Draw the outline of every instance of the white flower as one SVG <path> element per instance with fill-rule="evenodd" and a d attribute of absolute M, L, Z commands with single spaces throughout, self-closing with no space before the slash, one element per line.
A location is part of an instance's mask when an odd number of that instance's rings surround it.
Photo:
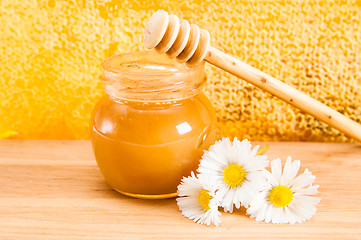
<path fill-rule="evenodd" d="M 196 222 L 201 224 L 205 224 L 209 226 L 212 222 L 216 226 L 220 225 L 220 220 L 219 216 L 222 214 L 218 211 L 219 201 L 215 193 L 216 189 L 217 191 L 216 185 L 206 178 L 201 176 L 196 177 L 192 171 L 191 176 L 186 178 L 184 177 L 178 187 L 178 194 L 177 203 L 184 216 L 190 219 L 192 219 Z"/>
<path fill-rule="evenodd" d="M 223 138 L 222 141 L 218 141 L 210 147 L 209 151 L 206 151 L 202 157 L 198 171 L 202 175 L 212 177 L 219 187 L 217 192 L 217 196 L 222 199 L 221 204 L 225 211 L 233 212 L 233 204 L 239 209 L 241 205 L 247 207 L 255 194 L 264 188 L 265 182 L 265 178 L 261 171 L 268 165 L 267 156 L 265 155 L 257 155 L 259 145 L 251 149 L 251 143 L 246 139 L 241 142 L 236 138 L 234 139 L 233 143 L 227 138 Z"/>
<path fill-rule="evenodd" d="M 289 223 L 293 224 L 297 222 L 300 223 L 311 218 L 315 214 L 316 210 L 315 205 L 319 203 L 320 198 L 308 196 L 306 195 L 314 195 L 318 193 L 318 185 L 312 186 L 315 178 L 307 168 L 302 175 L 296 176 L 300 167 L 300 161 L 296 160 L 292 162 L 291 157 L 288 157 L 282 173 L 281 159 L 276 159 L 271 162 L 271 172 L 264 170 L 264 173 L 267 179 L 267 186 L 263 191 L 257 194 L 247 210 L 247 214 L 249 214 L 258 221 L 263 221 L 275 223 Z"/>

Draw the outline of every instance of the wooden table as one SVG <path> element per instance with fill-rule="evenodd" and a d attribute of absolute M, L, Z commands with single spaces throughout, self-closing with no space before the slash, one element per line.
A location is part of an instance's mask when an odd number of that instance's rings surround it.
<path fill-rule="evenodd" d="M 196 224 L 181 215 L 174 199 L 160 200 L 142 200 L 129 198 L 114 191 L 106 184 L 94 160 L 90 143 L 86 141 L 31 141 L 1 140 L 0 145 L 0 239 L 167 239 L 333 239 L 361 239 L 361 144 L 317 143 L 271 143 L 267 155 L 272 159 L 279 157 L 284 161 L 288 155 L 301 160 L 301 171 L 308 167 L 316 177 L 316 184 L 320 184 L 319 195 L 322 199 L 315 216 L 309 221 L 302 224 L 288 225 L 277 225 L 258 222 L 246 216 L 244 208 L 232 214 L 223 213 L 221 217 L 222 222 L 220 227 L 208 227 Z"/>

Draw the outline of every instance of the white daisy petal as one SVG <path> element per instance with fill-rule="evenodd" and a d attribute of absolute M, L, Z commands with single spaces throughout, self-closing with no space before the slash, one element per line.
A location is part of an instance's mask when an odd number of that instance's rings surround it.
<path fill-rule="evenodd" d="M 261 217 L 264 218 L 266 223 L 270 223 L 268 222 L 272 221 L 272 217 L 274 216 L 277 209 L 272 206 L 271 204 L 267 204 L 267 208 L 265 209 L 267 209 L 264 214 L 265 215 Z"/>
<path fill-rule="evenodd" d="M 318 192 L 319 185 L 315 185 L 313 186 L 311 185 L 306 188 L 303 188 L 297 189 L 297 194 L 308 195 L 316 195 Z M 292 191 L 292 188 L 291 189 Z"/>
<path fill-rule="evenodd" d="M 306 168 L 304 172 L 304 173 L 295 178 L 291 186 L 293 190 L 305 187 L 310 185 L 314 182 L 315 178 L 310 171 Z"/>
<path fill-rule="evenodd" d="M 297 195 L 295 195 L 294 199 L 296 205 L 297 203 L 298 201 L 302 203 L 298 203 L 299 204 L 300 204 L 315 205 L 319 203 L 320 202 L 320 198 L 311 196 Z"/>
<path fill-rule="evenodd" d="M 315 214 L 316 210 L 316 209 L 313 205 L 305 204 L 305 203 L 301 201 L 297 201 L 297 202 L 293 208 L 294 214 L 297 222 L 300 223 L 304 221 L 308 220 Z"/>
<path fill-rule="evenodd" d="M 292 162 L 292 158 L 289 156 L 287 159 L 287 160 L 284 167 L 284 172 L 283 170 L 281 185 L 289 186 L 289 181 L 293 179 L 294 179 L 298 172 L 300 167 L 300 161 L 298 160 L 296 160 Z"/>
<path fill-rule="evenodd" d="M 263 187 L 266 183 L 266 176 L 260 171 L 256 171 L 252 172 L 249 172 L 247 175 L 247 180 L 248 180 L 250 184 L 256 183 L 262 185 Z"/>
<path fill-rule="evenodd" d="M 261 146 L 257 145 L 249 152 L 249 157 L 252 156 L 256 156 L 258 151 L 260 147 Z M 251 148 L 251 143 L 250 146 Z"/>
<path fill-rule="evenodd" d="M 268 181 L 272 180 L 272 176 L 271 172 L 267 171 L 269 170 L 264 169 L 263 168 L 262 173 L 267 180 Z"/>
<path fill-rule="evenodd" d="M 313 196 L 318 193 L 318 185 L 313 186 L 312 183 L 314 182 L 315 178 L 307 168 L 304 173 L 296 177 L 300 167 L 300 160 L 292 161 L 291 157 L 288 157 L 282 173 L 281 159 L 275 159 L 270 163 L 272 172 L 266 170 L 262 170 L 262 174 L 266 180 L 266 183 L 261 193 L 256 194 L 252 201 L 250 202 L 250 206 L 247 210 L 247 214 L 251 215 L 251 218 L 256 218 L 257 221 L 262 221 L 276 223 L 288 223 L 292 224 L 299 223 L 310 219 L 316 212 L 316 206 L 321 199 Z"/>
<path fill-rule="evenodd" d="M 280 223 L 284 223 L 281 215 L 282 213 L 282 208 L 277 208 L 271 207 L 274 208 L 274 212 L 273 216 L 270 216 L 271 220 L 272 218 L 272 223 L 278 224 Z"/>
<path fill-rule="evenodd" d="M 235 196 L 236 192 L 236 189 L 234 188 L 230 188 L 227 193 L 226 193 L 222 202 L 221 201 L 221 206 L 223 207 L 225 212 L 229 212 L 232 213 L 233 211 L 233 200 Z"/>
<path fill-rule="evenodd" d="M 247 210 L 247 214 L 251 215 L 251 219 L 253 215 L 254 214 L 263 206 L 264 206 L 265 201 L 267 193 L 266 191 L 263 191 L 256 194 L 255 195 L 252 201 L 250 206 Z"/>
<path fill-rule="evenodd" d="M 266 167 L 268 166 L 267 155 L 258 155 L 253 157 L 253 161 L 248 161 L 245 165 L 248 171 L 253 171 L 262 170 Z"/>
<path fill-rule="evenodd" d="M 282 171 L 281 159 L 280 158 L 273 160 L 271 163 L 271 169 L 272 177 L 278 186 L 279 183 L 280 184 L 281 179 Z"/>
<path fill-rule="evenodd" d="M 292 224 L 296 223 L 296 221 L 292 212 L 291 212 L 289 207 L 285 207 L 284 209 L 287 220 L 287 222 L 290 222 L 288 223 Z"/>
<path fill-rule="evenodd" d="M 257 210 L 259 211 L 255 212 L 254 216 L 256 219 L 256 221 L 261 221 L 265 220 L 265 213 L 267 209 L 267 204 L 263 204 L 265 205 L 261 205 L 261 207 Z"/>

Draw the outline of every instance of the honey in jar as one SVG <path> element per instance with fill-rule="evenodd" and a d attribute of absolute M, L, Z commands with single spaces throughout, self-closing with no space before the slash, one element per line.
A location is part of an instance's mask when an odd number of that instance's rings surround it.
<path fill-rule="evenodd" d="M 156 52 L 135 52 L 112 56 L 104 61 L 101 79 L 104 83 L 106 95 L 102 97 L 93 110 L 91 126 L 91 136 L 92 144 L 97 163 L 108 184 L 117 191 L 129 196 L 141 198 L 156 199 L 176 196 L 177 188 L 183 176 L 189 176 L 190 172 L 196 170 L 204 150 L 208 149 L 217 139 L 218 132 L 215 113 L 211 103 L 201 91 L 206 79 L 203 63 L 191 69 Z"/>

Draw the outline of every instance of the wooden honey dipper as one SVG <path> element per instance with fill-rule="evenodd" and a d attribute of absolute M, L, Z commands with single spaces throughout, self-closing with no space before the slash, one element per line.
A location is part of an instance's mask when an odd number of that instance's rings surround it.
<path fill-rule="evenodd" d="M 275 78 L 211 46 L 210 45 L 210 35 L 208 31 L 204 29 L 200 29 L 197 25 L 190 24 L 185 20 L 180 20 L 176 15 L 168 15 L 166 11 L 159 10 L 150 18 L 145 27 L 143 43 L 145 47 L 149 49 L 155 48 L 160 53 L 165 53 L 171 58 L 176 58 L 179 62 L 183 62 L 190 67 L 199 63 L 204 60 L 264 90 L 307 113 L 352 137 L 361 142 L 361 125 L 313 98 L 303 93 Z"/>

